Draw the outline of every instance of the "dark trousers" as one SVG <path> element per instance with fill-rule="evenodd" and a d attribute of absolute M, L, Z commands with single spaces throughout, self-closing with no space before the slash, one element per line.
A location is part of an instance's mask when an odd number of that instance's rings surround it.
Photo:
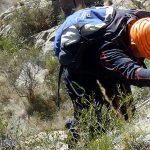
<path fill-rule="evenodd" d="M 101 108 L 101 107 L 103 104 L 102 96 L 98 85 L 95 77 L 93 77 L 89 75 L 81 74 L 70 72 L 70 70 L 66 69 L 64 69 L 63 77 L 67 92 L 69 95 L 73 103 L 74 110 L 74 114 L 75 118 L 79 118 L 77 117 L 80 116 L 80 111 L 84 109 L 88 109 L 90 106 L 92 104 L 96 106 L 98 107 L 96 108 Z M 83 102 L 82 102 L 82 98 L 84 98 L 87 100 Z"/>
<path fill-rule="evenodd" d="M 121 99 L 127 95 L 131 94 L 131 92 L 130 85 L 120 82 L 120 83 L 107 73 L 103 75 L 98 78 L 95 76 L 91 74 L 84 74 L 76 72 L 73 71 L 68 68 L 65 68 L 63 74 L 63 78 L 66 88 L 67 91 L 72 101 L 74 109 L 74 120 L 70 119 L 70 120 L 66 122 L 66 128 L 69 129 L 69 133 L 71 134 L 71 143 L 74 142 L 76 143 L 80 137 L 79 135 L 78 128 L 79 125 L 78 122 L 82 113 L 82 110 L 88 110 L 92 104 L 93 105 L 96 106 L 94 110 L 97 118 L 97 123 L 89 127 L 89 130 L 91 138 L 92 139 L 96 132 L 96 135 L 100 133 L 105 132 L 106 130 L 102 125 L 102 109 L 103 105 L 105 105 L 109 108 L 113 106 L 115 110 L 122 115 L 125 120 L 128 120 L 129 116 L 128 115 L 128 109 L 132 104 L 132 98 L 128 101 L 120 102 L 120 98 Z M 97 82 L 97 79 L 101 84 L 104 89 L 105 89 L 106 95 L 109 99 L 111 101 L 112 105 L 106 100 L 101 88 Z M 123 97 L 119 97 L 121 93 Z M 86 100 L 82 101 L 82 99 L 83 98 Z M 107 75 L 109 75 L 108 79 Z M 104 117 L 107 118 L 107 116 Z M 134 106 L 133 109 L 134 111 Z"/>
<path fill-rule="evenodd" d="M 92 138 L 95 133 L 95 131 L 99 131 L 97 133 L 105 130 L 101 127 L 101 117 L 102 119 L 101 113 L 101 109 L 103 105 L 103 101 L 101 93 L 98 85 L 96 82 L 96 78 L 88 75 L 85 76 L 85 75 L 71 72 L 67 67 L 66 69 L 64 69 L 63 77 L 67 92 L 69 95 L 72 101 L 74 110 L 74 119 L 68 119 L 66 123 L 66 128 L 69 129 L 69 133 L 71 134 L 71 141 L 77 142 L 80 136 L 79 135 L 78 128 L 80 120 L 82 113 L 83 110 L 88 111 L 90 107 L 90 106 L 94 106 L 94 109 L 97 120 L 97 121 L 94 127 L 92 124 L 92 122 L 90 127 L 89 128 L 90 135 Z"/>
<path fill-rule="evenodd" d="M 125 97 L 125 96 L 130 94 L 131 96 L 131 92 L 130 85 L 126 83 L 120 82 L 120 83 L 109 74 L 109 78 L 108 76 L 107 78 L 108 72 L 106 76 L 105 73 L 102 77 L 100 76 L 99 78 L 91 74 L 87 74 L 75 72 L 67 68 L 65 68 L 63 74 L 63 78 L 66 88 L 67 92 L 69 95 L 72 101 L 74 109 L 74 116 L 77 120 L 80 115 L 82 110 L 84 109 L 88 110 L 91 104 L 95 105 L 97 109 L 94 111 L 96 111 L 98 123 L 102 122 L 101 121 L 101 110 L 103 105 L 105 104 L 109 107 L 109 102 L 106 100 L 100 87 L 97 82 L 98 80 L 106 91 L 106 96 L 110 99 L 108 100 L 112 100 L 111 102 L 113 106 L 116 110 L 121 109 L 119 110 L 124 117 L 125 120 L 128 120 L 127 108 L 132 102 L 132 97 L 130 100 L 127 106 L 127 102 L 120 102 L 120 99 L 124 98 L 119 96 L 121 95 L 120 94 Z M 82 101 L 83 96 L 86 101 L 82 102 Z"/>

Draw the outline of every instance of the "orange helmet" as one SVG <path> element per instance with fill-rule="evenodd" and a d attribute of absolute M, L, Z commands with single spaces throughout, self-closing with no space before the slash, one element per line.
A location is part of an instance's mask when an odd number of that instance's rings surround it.
<path fill-rule="evenodd" d="M 148 17 L 140 19 L 133 24 L 130 30 L 130 34 L 131 38 L 136 45 L 136 48 L 137 46 L 139 52 L 146 58 L 150 59 L 150 17 Z"/>

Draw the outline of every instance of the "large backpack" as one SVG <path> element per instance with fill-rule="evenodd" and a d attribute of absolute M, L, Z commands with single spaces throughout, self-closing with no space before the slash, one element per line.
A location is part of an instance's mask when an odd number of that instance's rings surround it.
<path fill-rule="evenodd" d="M 56 56 L 59 57 L 59 62 L 64 65 L 66 65 L 72 62 L 74 55 L 73 53 L 71 57 L 71 52 L 68 52 L 67 48 L 70 47 L 76 46 L 86 41 L 88 42 L 92 41 L 97 38 L 96 33 L 100 31 L 110 24 L 112 20 L 115 13 L 115 12 L 114 8 L 109 6 L 110 7 L 96 7 L 83 9 L 76 12 L 68 17 L 65 21 L 59 28 L 57 31 L 57 32 L 54 43 L 54 51 Z"/>
<path fill-rule="evenodd" d="M 58 87 L 58 96 L 59 98 L 59 93 L 60 79 L 63 68 L 61 67 L 70 64 L 74 61 L 75 61 L 77 55 L 80 54 L 83 49 L 89 45 L 101 40 L 101 33 L 106 31 L 105 30 L 114 20 L 115 14 L 116 16 L 116 11 L 113 7 L 109 6 L 106 7 L 96 7 L 83 9 L 76 12 L 67 18 L 64 23 L 60 26 L 57 32 L 54 43 L 54 50 L 55 54 L 58 58 L 61 65 L 59 76 Z M 126 17 L 133 19 L 132 17 L 128 16 L 125 15 L 123 19 L 121 14 L 120 17 L 126 26 L 127 22 L 126 21 Z M 118 37 L 123 33 L 119 32 L 117 36 Z M 57 101 L 57 105 L 59 105 L 59 101 Z M 128 23 L 130 20 L 129 18 Z M 122 30 L 123 32 L 122 28 L 120 31 Z M 114 27 L 117 28 L 119 27 Z M 59 99 L 58 97 L 57 100 Z"/>

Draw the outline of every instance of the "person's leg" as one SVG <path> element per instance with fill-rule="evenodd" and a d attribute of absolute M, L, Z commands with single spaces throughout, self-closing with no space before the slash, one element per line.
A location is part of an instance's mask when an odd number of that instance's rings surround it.
<path fill-rule="evenodd" d="M 82 98 L 86 95 L 85 90 L 84 84 L 81 82 L 84 82 L 79 80 L 85 80 L 83 79 L 79 76 L 76 76 L 74 73 L 70 72 L 69 71 L 67 68 L 65 68 L 63 74 L 63 78 L 66 90 L 70 97 L 73 105 L 74 112 L 74 116 L 66 121 L 65 126 L 68 131 L 69 135 L 68 142 L 69 147 L 72 147 L 79 139 L 80 138 L 78 130 L 79 130 L 79 125 L 80 117 L 82 113 L 83 110 L 87 110 L 88 108 L 88 107 L 87 103 L 83 103 L 82 100 Z"/>
<path fill-rule="evenodd" d="M 94 104 L 96 105 L 95 112 L 95 113 L 97 117 L 97 125 L 98 123 L 97 127 L 97 131 L 101 133 L 101 132 L 105 132 L 105 129 L 102 125 L 102 118 L 103 120 L 102 115 L 102 108 L 104 104 L 104 98 L 99 86 L 98 82 L 96 80 L 94 91 L 95 94 L 94 99 Z"/>
<path fill-rule="evenodd" d="M 103 83 L 103 85 L 106 90 L 106 94 L 109 98 L 110 102 L 111 100 L 112 105 L 116 111 L 120 112 L 123 116 L 125 120 L 128 120 L 129 118 L 129 112 L 130 114 L 129 110 L 134 111 L 133 100 L 132 94 L 131 92 L 130 85 L 129 85 L 125 83 L 120 83 L 106 82 L 108 83 Z"/>
<path fill-rule="evenodd" d="M 91 105 L 97 106 L 95 107 L 95 111 L 97 116 L 97 125 L 94 127 L 90 127 L 93 128 L 95 130 L 94 128 L 96 128 L 100 131 L 105 131 L 102 129 L 101 122 L 101 109 L 103 105 L 102 95 L 96 81 L 96 79 L 90 76 L 77 75 L 72 73 L 68 72 L 67 68 L 64 72 L 63 77 L 67 92 L 69 95 L 72 101 L 74 109 L 74 119 L 77 121 L 76 126 L 78 126 L 78 122 L 82 113 L 83 109 L 88 111 Z M 73 126 L 75 125 L 71 125 L 71 127 Z"/>
<path fill-rule="evenodd" d="M 124 84 L 126 83 L 120 85 L 121 92 L 122 94 L 120 98 L 120 96 L 118 97 L 122 100 L 120 106 L 120 111 L 122 115 L 123 115 L 125 120 L 127 121 L 133 117 L 135 111 L 134 100 L 131 90 L 130 85 L 128 84 Z"/>

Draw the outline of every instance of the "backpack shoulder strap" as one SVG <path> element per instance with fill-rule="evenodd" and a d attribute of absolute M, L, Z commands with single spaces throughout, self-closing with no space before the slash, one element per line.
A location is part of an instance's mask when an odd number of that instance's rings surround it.
<path fill-rule="evenodd" d="M 62 65 L 61 64 L 59 68 L 58 81 L 57 89 L 57 93 L 56 102 L 55 100 L 56 105 L 58 108 L 59 111 L 60 109 L 60 99 L 61 101 L 60 95 L 60 91 L 59 93 L 60 87 L 61 77 L 63 72 L 64 66 Z"/>

